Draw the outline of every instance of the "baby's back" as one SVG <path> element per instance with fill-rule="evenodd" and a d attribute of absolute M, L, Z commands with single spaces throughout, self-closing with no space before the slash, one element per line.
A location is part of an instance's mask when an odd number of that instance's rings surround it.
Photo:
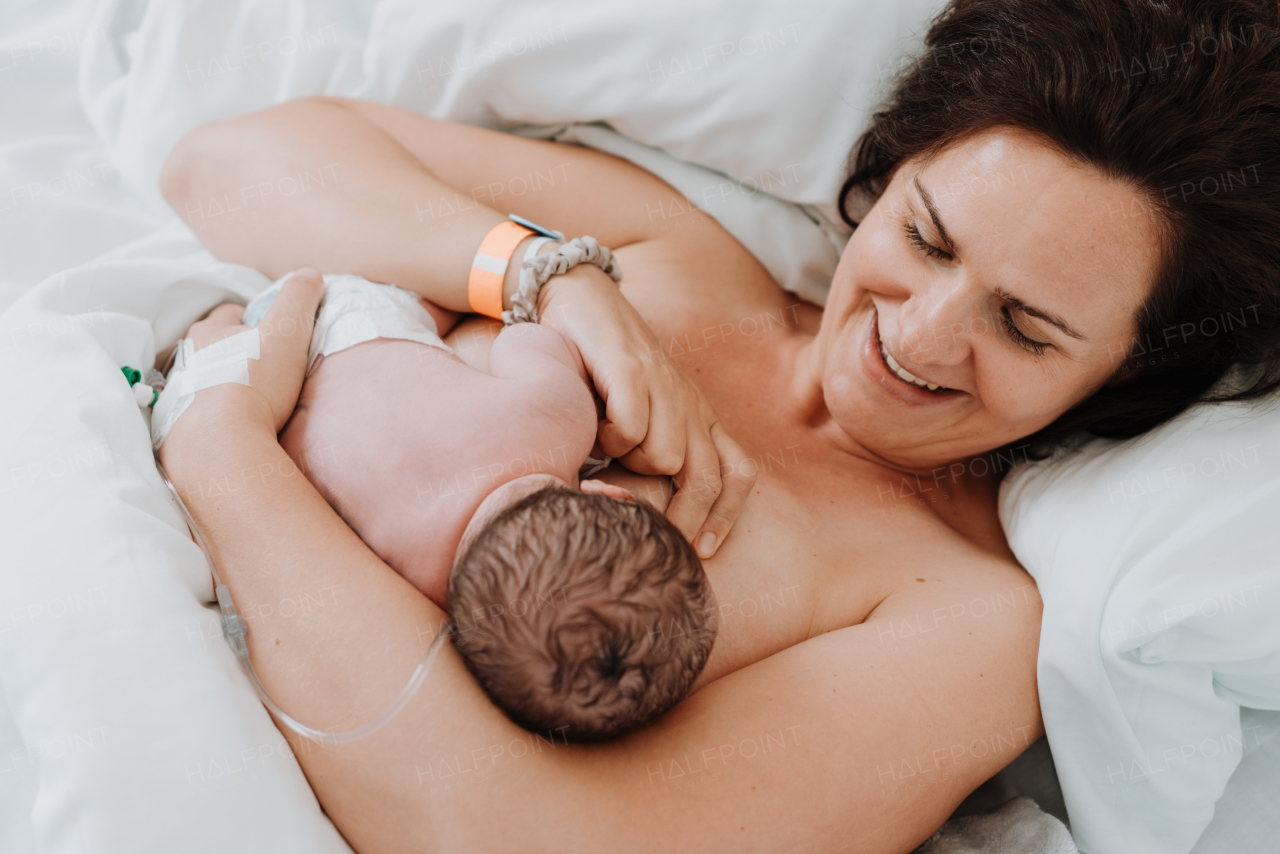
<path fill-rule="evenodd" d="M 512 479 L 534 473 L 548 473 L 572 484 L 594 441 L 596 422 L 594 403 L 582 372 L 568 366 L 574 355 L 559 333 L 530 323 L 503 330 L 490 353 L 490 375 L 471 368 L 447 350 L 411 341 L 376 339 L 324 357 L 305 380 L 296 411 L 280 436 L 282 445 L 329 503 L 379 556 L 438 604 L 445 605 L 449 573 L 464 530 L 485 496 Z"/>

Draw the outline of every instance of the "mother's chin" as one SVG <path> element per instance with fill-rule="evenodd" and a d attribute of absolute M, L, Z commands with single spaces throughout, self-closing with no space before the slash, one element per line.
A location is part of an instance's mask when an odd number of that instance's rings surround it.
<path fill-rule="evenodd" d="M 972 392 L 961 389 L 930 389 L 904 379 L 892 366 L 881 346 L 877 314 L 874 309 L 857 313 L 836 336 L 836 348 L 844 358 L 824 362 L 821 378 L 822 394 L 833 425 L 858 448 L 853 452 L 900 471 L 925 472 L 965 457 L 991 450 L 1004 442 L 991 443 L 992 431 L 979 429 L 980 400 Z"/>

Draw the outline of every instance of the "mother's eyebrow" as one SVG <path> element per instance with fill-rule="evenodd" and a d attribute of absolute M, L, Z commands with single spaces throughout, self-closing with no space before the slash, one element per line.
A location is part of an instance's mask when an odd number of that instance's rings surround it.
<path fill-rule="evenodd" d="M 1024 303 L 1020 299 L 1001 288 L 996 287 L 993 292 L 999 297 L 1009 302 L 1017 309 L 1028 315 L 1041 319 L 1054 326 L 1072 338 L 1079 340 L 1086 340 L 1085 336 L 1076 331 L 1059 316 L 1052 313 L 1035 308 Z"/>
<path fill-rule="evenodd" d="M 922 199 L 934 225 L 938 231 L 943 242 L 954 251 L 957 248 L 948 235 L 941 221 L 931 195 L 921 184 L 918 175 L 914 178 L 914 185 Z"/>
<path fill-rule="evenodd" d="M 1087 340 L 1085 336 L 1075 330 L 1061 317 L 1050 312 L 1033 307 L 1001 288 L 996 288 L 993 293 L 1012 304 L 1017 309 L 1028 315 L 1043 320 L 1059 329 L 1064 333 L 1077 340 Z M 915 187 L 921 197 L 930 216 L 942 239 L 952 251 L 959 255 L 958 248 L 948 235 L 942 223 L 931 195 L 922 185 L 917 174 L 913 181 Z"/>

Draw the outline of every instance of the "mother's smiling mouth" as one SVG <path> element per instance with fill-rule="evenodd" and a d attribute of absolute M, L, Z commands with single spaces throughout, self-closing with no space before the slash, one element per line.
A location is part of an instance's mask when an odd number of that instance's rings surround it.
<path fill-rule="evenodd" d="M 903 380 L 922 388 L 926 388 L 931 391 L 936 391 L 941 388 L 939 385 L 923 380 L 915 376 L 901 367 L 887 350 L 882 340 L 880 342 L 879 351 L 890 370 Z"/>
<path fill-rule="evenodd" d="M 896 380 L 901 382 L 900 388 L 913 394 L 923 394 L 933 398 L 958 396 L 964 394 L 962 391 L 941 386 L 913 375 L 899 364 L 888 351 L 879 333 L 879 318 L 878 311 L 874 311 L 871 320 L 871 333 L 875 339 L 872 343 L 879 356 L 879 363 L 891 381 Z"/>

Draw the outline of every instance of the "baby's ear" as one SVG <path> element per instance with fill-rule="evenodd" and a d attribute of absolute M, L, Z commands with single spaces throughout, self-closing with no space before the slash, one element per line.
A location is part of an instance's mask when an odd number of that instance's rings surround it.
<path fill-rule="evenodd" d="M 618 500 L 635 501 L 633 493 L 622 487 L 606 483 L 599 480 L 591 479 L 580 482 L 580 489 L 585 493 L 601 494 Z"/>

